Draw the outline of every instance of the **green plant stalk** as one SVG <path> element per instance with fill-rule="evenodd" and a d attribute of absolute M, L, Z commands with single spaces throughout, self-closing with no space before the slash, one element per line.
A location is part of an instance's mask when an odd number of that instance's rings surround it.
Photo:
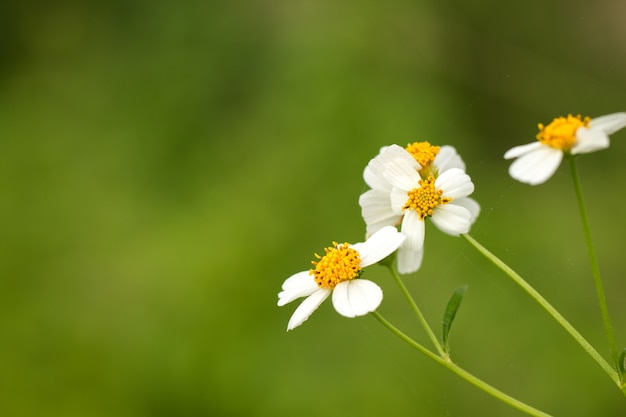
<path fill-rule="evenodd" d="M 463 379 L 490 395 L 512 407 L 524 412 L 528 415 L 542 417 L 549 417 L 550 415 L 508 395 L 480 379 L 462 368 L 450 360 L 450 358 L 443 358 L 430 351 L 395 327 L 374 310 L 371 314 L 382 324 L 398 337 L 423 354 L 451 371 Z"/>
<path fill-rule="evenodd" d="M 470 244 L 506 274 L 523 289 L 561 325 L 581 346 L 601 367 L 625 394 L 624 388 L 621 383 L 617 372 L 569 322 L 539 293 L 517 273 L 468 234 L 462 235 Z"/>
<path fill-rule="evenodd" d="M 581 221 L 584 233 L 590 263 L 594 280 L 597 297 L 603 320 L 605 330 L 608 340 L 611 354 L 615 367 L 618 371 L 620 383 L 624 384 L 624 376 L 619 365 L 619 352 L 615 341 L 614 334 L 610 318 L 598 262 L 591 234 L 586 207 L 585 206 L 579 175 L 575 157 L 570 155 L 569 159 L 570 165 L 570 169 L 578 203 Z"/>
<path fill-rule="evenodd" d="M 393 277 L 400 289 L 402 293 L 408 302 L 428 336 L 431 340 L 440 356 L 444 357 L 448 356 L 431 328 L 408 290 L 404 284 L 398 272 L 393 263 L 387 265 Z"/>

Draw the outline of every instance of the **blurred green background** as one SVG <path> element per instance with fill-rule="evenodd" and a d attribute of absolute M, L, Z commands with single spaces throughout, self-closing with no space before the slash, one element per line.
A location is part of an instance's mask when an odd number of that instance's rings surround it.
<path fill-rule="evenodd" d="M 26 1 L 2 3 L 0 16 L 0 416 L 517 416 L 522 415 L 464 382 L 399 341 L 371 317 L 344 319 L 326 302 L 304 325 L 287 334 L 286 324 L 297 303 L 277 308 L 277 294 L 285 277 L 308 267 L 313 255 L 334 240 L 356 242 L 364 237 L 357 197 L 366 189 L 361 176 L 365 164 L 386 144 L 423 140 L 455 146 L 465 160 L 483 211 L 471 234 L 515 268 L 562 311 L 604 355 L 608 356 L 567 165 L 543 186 L 531 187 L 510 180 L 502 155 L 508 148 L 534 140 L 537 124 L 568 113 L 596 116 L 626 110 L 626 3 L 618 0 L 580 1 L 260 1 Z M 452 353 L 459 364 L 514 396 L 557 416 L 626 416 L 626 400 L 582 349 L 518 288 L 461 239 L 447 236 L 428 226 L 424 267 L 405 281 L 437 332 L 448 297 L 460 284 L 470 285 L 451 335 Z M 618 343 L 626 347 L 624 229 L 626 132 L 616 133 L 610 149 L 580 158 L 581 174 Z M 429 343 L 384 268 L 372 267 L 366 274 L 386 291 L 381 313 L 424 344 Z"/>

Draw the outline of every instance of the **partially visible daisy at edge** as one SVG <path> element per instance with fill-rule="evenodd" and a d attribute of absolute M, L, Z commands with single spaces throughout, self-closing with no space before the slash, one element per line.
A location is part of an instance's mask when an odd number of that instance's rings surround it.
<path fill-rule="evenodd" d="M 626 111 L 593 118 L 570 115 L 556 118 L 548 125 L 538 124 L 539 131 L 536 142 L 514 147 L 508 150 L 504 155 L 505 159 L 517 158 L 509 168 L 509 173 L 515 180 L 532 185 L 537 185 L 545 182 L 556 172 L 565 154 L 579 154 L 588 153 L 608 148 L 610 144 L 609 135 L 621 129 L 626 127 Z"/>
<path fill-rule="evenodd" d="M 434 223 L 440 230 L 452 235 L 467 233 L 480 212 L 480 205 L 468 196 L 475 190 L 470 178 L 464 171 L 465 165 L 452 146 L 432 146 L 427 142 L 417 142 L 404 149 L 395 144 L 382 149 L 380 154 L 370 161 L 364 172 L 364 180 L 372 188 L 361 195 L 359 200 L 368 235 L 385 226 L 401 224 L 401 231 L 409 236 L 397 253 L 398 271 L 403 274 L 415 272 L 420 268 L 423 257 L 423 246 L 425 230 L 424 219 L 431 216 Z"/>
<path fill-rule="evenodd" d="M 301 297 L 308 297 L 297 307 L 288 323 L 287 331 L 291 330 L 305 322 L 332 292 L 332 302 L 336 311 L 343 316 L 351 318 L 364 315 L 376 310 L 382 301 L 383 295 L 382 289 L 378 285 L 371 281 L 359 278 L 364 268 L 377 263 L 396 251 L 403 243 L 405 236 L 394 227 L 383 227 L 364 242 L 352 244 L 345 243 L 341 244 L 334 242 L 332 247 L 325 248 L 325 254 L 321 256 L 316 254 L 317 261 L 312 261 L 314 268 L 294 274 L 283 283 L 282 290 L 278 295 L 278 306 L 283 306 Z"/>

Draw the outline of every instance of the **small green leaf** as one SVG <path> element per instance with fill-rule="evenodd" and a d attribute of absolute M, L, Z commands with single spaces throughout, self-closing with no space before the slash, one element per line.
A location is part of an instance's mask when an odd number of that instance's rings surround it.
<path fill-rule="evenodd" d="M 619 359 L 618 364 L 622 375 L 626 374 L 626 348 L 624 349 L 623 349 L 619 357 Z"/>
<path fill-rule="evenodd" d="M 447 305 L 443 320 L 443 339 L 442 337 L 444 351 L 447 353 L 449 352 L 449 345 L 448 341 L 450 329 L 453 321 L 460 306 L 466 291 L 469 285 L 464 285 L 464 286 L 457 288 L 451 297 Z"/>

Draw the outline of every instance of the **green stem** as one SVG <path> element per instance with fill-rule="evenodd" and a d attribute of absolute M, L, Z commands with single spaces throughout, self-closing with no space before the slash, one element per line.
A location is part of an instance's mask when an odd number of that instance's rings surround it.
<path fill-rule="evenodd" d="M 426 332 L 428 336 L 431 340 L 440 356 L 447 356 L 447 354 L 442 347 L 433 331 L 427 322 L 425 318 L 408 290 L 404 284 L 395 266 L 391 263 L 392 264 L 387 265 L 393 277 L 400 289 L 402 293 L 406 299 Z"/>
<path fill-rule="evenodd" d="M 393 333 L 401 339 L 420 352 L 441 365 L 445 367 L 457 375 L 488 394 L 509 405 L 532 416 L 549 417 L 550 415 L 510 396 L 485 382 L 462 368 L 450 360 L 450 358 L 443 358 L 430 351 L 395 327 L 375 311 L 371 313 L 376 319 Z"/>
<path fill-rule="evenodd" d="M 603 320 L 606 334 L 608 339 L 610 350 L 616 369 L 618 370 L 620 382 L 624 383 L 624 377 L 620 369 L 619 362 L 619 355 L 610 318 L 598 262 L 592 238 L 586 209 L 583 196 L 582 188 L 574 155 L 569 157 L 572 178 L 576 194 L 583 229 L 590 263 L 594 280 L 597 297 Z"/>
<path fill-rule="evenodd" d="M 600 366 L 619 387 L 623 389 L 618 375 L 616 371 L 570 323 L 540 294 L 518 274 L 512 269 L 468 234 L 464 234 L 463 237 L 475 248 L 495 265 L 499 268 L 523 289 L 561 325 L 581 346 Z"/>

